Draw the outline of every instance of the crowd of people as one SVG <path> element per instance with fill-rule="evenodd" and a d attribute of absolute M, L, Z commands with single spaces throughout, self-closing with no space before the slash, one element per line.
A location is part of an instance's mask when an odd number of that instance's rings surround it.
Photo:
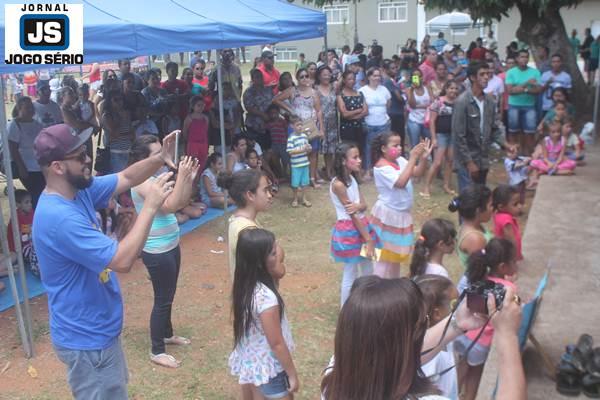
<path fill-rule="evenodd" d="M 546 48 L 535 49 L 538 68 L 529 66 L 531 50 L 509 46 L 504 61 L 498 54 L 492 33 L 464 50 L 445 41 L 442 33 L 434 43 L 409 41 L 400 53 L 386 59 L 381 45 L 345 47 L 341 56 L 332 49 L 319 54 L 316 62 L 308 62 L 302 53 L 293 75 L 276 69 L 273 51 L 266 46 L 250 72 L 251 85 L 246 89 L 232 49 L 221 51 L 222 63 L 207 73 L 207 64 L 197 53 L 179 76 L 179 65 L 171 61 L 165 64 L 166 80 L 158 68 L 133 73 L 129 60 L 118 60 L 119 71 L 103 70 L 95 64 L 82 83 L 70 77 L 38 77 L 35 97 L 19 96 L 8 127 L 13 172 L 27 190 L 17 193 L 23 255 L 31 269 L 40 275 L 48 293 L 51 339 L 57 355 L 68 367 L 68 380 L 75 398 L 127 398 L 127 371 L 120 339 L 123 317 L 121 292 L 114 272 L 128 272 L 140 255 L 152 282 L 155 302 L 150 316 L 151 362 L 176 369 L 181 363 L 167 352 L 167 345 L 190 345 L 190 339 L 175 335 L 170 317 L 182 260 L 179 244 L 180 224 L 202 215 L 208 207 L 238 206 L 229 220 L 228 240 L 232 297 L 234 349 L 228 361 L 232 374 L 238 376 L 243 399 L 292 398 L 300 384 L 293 358 L 293 339 L 278 284 L 285 274 L 285 253 L 275 236 L 258 223 L 257 214 L 267 211 L 282 184 L 292 186 L 291 208 L 311 207 L 310 193 L 327 183 L 336 218 L 331 240 L 331 257 L 343 266 L 334 354 L 323 376 L 321 391 L 324 399 L 448 398 L 474 400 L 490 347 L 497 346 L 500 374 L 498 399 L 525 399 L 525 385 L 517 338 L 521 307 L 515 283 L 522 254 L 518 218 L 527 188 L 534 191 L 540 174 L 572 174 L 577 165 L 584 165 L 584 145 L 575 128 L 575 110 L 569 102 L 572 77 L 563 69 L 561 53 L 549 55 Z M 420 201 L 429 200 L 439 173 L 452 210 L 458 212 L 460 224 L 434 217 L 415 235 L 412 216 L 414 179 L 423 179 Z M 487 310 L 470 310 L 463 299 L 465 291 L 486 280 L 506 288 L 503 302 L 487 299 Z M 486 186 L 492 147 L 504 148 L 507 182 L 491 190 Z M 459 282 L 451 282 L 442 258 L 456 250 L 465 273 Z M 373 181 L 379 197 L 371 208 L 366 203 L 358 184 Z M 220 106 L 224 111 L 225 144 L 220 142 Z M 401 266 L 405 266 L 408 277 L 401 278 Z M 485 226 L 493 218 L 493 232 Z"/>

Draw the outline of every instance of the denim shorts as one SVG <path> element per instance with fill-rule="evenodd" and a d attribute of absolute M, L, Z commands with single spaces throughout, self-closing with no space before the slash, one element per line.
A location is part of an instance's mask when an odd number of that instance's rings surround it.
<path fill-rule="evenodd" d="M 309 174 L 310 176 L 309 165 L 301 167 L 291 167 L 291 187 L 296 188 L 308 186 L 310 183 L 310 179 Z"/>
<path fill-rule="evenodd" d="M 269 380 L 269 382 L 258 387 L 263 396 L 267 399 L 280 399 L 286 397 L 288 394 L 288 386 L 287 375 L 284 370 L 277 375 Z"/>
<path fill-rule="evenodd" d="M 453 347 L 455 352 L 460 358 L 464 358 L 466 354 L 467 356 L 467 361 L 468 365 L 473 366 L 477 366 L 481 365 L 485 363 L 487 359 L 489 354 L 490 348 L 482 345 L 478 343 L 475 343 L 467 355 L 465 351 L 468 349 L 472 342 L 469 338 L 464 335 L 457 337 L 453 343 Z"/>
<path fill-rule="evenodd" d="M 535 134 L 537 129 L 537 114 L 535 106 L 515 106 L 509 105 L 508 112 L 508 129 L 510 133 L 517 133 L 522 131 L 527 134 Z"/>
<path fill-rule="evenodd" d="M 443 149 L 451 147 L 453 143 L 451 134 L 441 133 L 436 133 L 438 148 Z"/>

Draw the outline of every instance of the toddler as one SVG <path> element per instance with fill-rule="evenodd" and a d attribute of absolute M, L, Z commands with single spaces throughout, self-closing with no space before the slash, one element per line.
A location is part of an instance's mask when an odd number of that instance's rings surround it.
<path fill-rule="evenodd" d="M 492 205 L 494 210 L 493 223 L 494 227 L 493 231 L 495 238 L 502 238 L 510 240 L 516 248 L 517 254 L 517 260 L 523 260 L 521 249 L 521 234 L 518 222 L 517 217 L 522 214 L 522 206 L 520 202 L 520 193 L 516 187 L 504 184 L 502 184 L 493 190 L 492 197 Z"/>
<path fill-rule="evenodd" d="M 542 150 L 542 158 L 532 160 L 530 164 L 533 170 L 536 181 L 540 174 L 557 175 L 572 175 L 576 166 L 575 161 L 565 158 L 566 142 L 562 135 L 562 126 L 559 122 L 554 122 L 549 125 L 549 135 L 543 139 Z"/>
<path fill-rule="evenodd" d="M 299 117 L 290 116 L 290 123 L 294 130 L 289 137 L 287 143 L 287 151 L 290 155 L 291 161 L 291 184 L 294 194 L 294 198 L 291 206 L 297 208 L 299 205 L 298 200 L 301 195 L 301 204 L 307 207 L 312 207 L 311 203 L 306 197 L 306 192 L 305 187 L 309 186 L 310 182 L 309 160 L 308 157 L 312 149 L 307 136 L 303 131 L 303 124 Z"/>
<path fill-rule="evenodd" d="M 532 180 L 528 185 L 527 182 L 529 171 L 529 165 L 531 161 L 531 157 L 518 156 L 519 148 L 518 143 L 507 149 L 504 161 L 504 165 L 508 178 L 509 185 L 517 187 L 520 194 L 520 203 L 524 204 L 526 189 L 532 189 L 535 184 Z"/>
<path fill-rule="evenodd" d="M 219 171 L 221 171 L 223 167 L 222 154 L 214 152 L 207 158 L 207 164 L 204 171 L 202 172 L 200 180 L 200 197 L 202 202 L 210 207 L 219 208 L 224 208 L 225 195 L 222 188 L 217 185 L 217 178 Z M 233 204 L 233 200 L 229 197 L 228 201 L 228 205 Z"/>
<path fill-rule="evenodd" d="M 24 263 L 30 268 L 33 275 L 39 277 L 39 267 L 36 255 L 33 246 L 31 231 L 34 215 L 31 194 L 25 190 L 21 189 L 15 189 L 15 197 L 17 212 L 17 218 L 18 230 L 20 235 L 21 249 Z M 16 259 L 16 249 L 13 237 L 12 226 L 13 221 L 9 221 L 7 232 L 7 236 L 11 258 Z"/>
<path fill-rule="evenodd" d="M 576 165 L 580 166 L 585 165 L 584 156 L 584 147 L 585 143 L 580 136 L 573 132 L 573 120 L 568 116 L 562 126 L 562 135 L 566 143 L 566 149 L 565 154 L 567 158 L 576 162 Z"/>

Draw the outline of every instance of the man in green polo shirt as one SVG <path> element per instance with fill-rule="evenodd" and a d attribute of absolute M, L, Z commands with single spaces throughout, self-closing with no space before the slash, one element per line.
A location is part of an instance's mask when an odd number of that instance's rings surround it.
<path fill-rule="evenodd" d="M 577 37 L 577 30 L 573 28 L 569 41 L 573 51 L 576 60 L 579 53 L 579 49 L 581 44 L 580 40 Z"/>
<path fill-rule="evenodd" d="M 537 96 L 544 90 L 539 81 L 541 77 L 539 70 L 528 66 L 529 54 L 527 50 L 523 49 L 519 51 L 517 59 L 517 67 L 507 71 L 505 80 L 506 90 L 509 94 L 508 105 L 508 141 L 513 144 L 521 140 L 524 154 L 530 154 L 534 151 L 537 117 L 536 104 Z"/>

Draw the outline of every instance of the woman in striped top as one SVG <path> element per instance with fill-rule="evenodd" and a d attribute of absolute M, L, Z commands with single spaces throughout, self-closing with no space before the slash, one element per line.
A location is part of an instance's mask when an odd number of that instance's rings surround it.
<path fill-rule="evenodd" d="M 154 292 L 154 303 L 150 318 L 150 333 L 152 345 L 151 356 L 151 361 L 162 366 L 173 368 L 177 368 L 179 363 L 175 358 L 165 352 L 165 344 L 186 345 L 191 343 L 188 339 L 174 335 L 171 320 L 172 303 L 175 295 L 180 266 L 179 229 L 175 212 L 186 206 L 189 202 L 193 192 L 193 183 L 199 170 L 198 161 L 185 155 L 180 163 L 174 188 L 155 217 L 142 252 L 142 259 L 150 275 Z M 130 163 L 134 163 L 160 152 L 161 146 L 158 137 L 151 135 L 142 135 L 134 143 L 131 150 Z M 157 175 L 163 172 L 163 167 L 152 177 L 140 185 L 131 189 L 133 201 L 138 214 L 142 209 L 148 188 Z"/>

